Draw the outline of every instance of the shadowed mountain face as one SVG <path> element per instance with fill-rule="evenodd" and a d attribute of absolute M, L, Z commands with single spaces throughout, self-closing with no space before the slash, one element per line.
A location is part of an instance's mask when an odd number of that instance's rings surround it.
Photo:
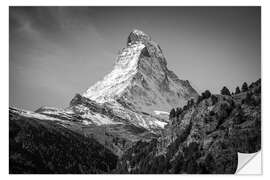
<path fill-rule="evenodd" d="M 250 153 L 260 150 L 260 80 L 246 91 L 241 92 L 233 96 L 217 95 L 201 98 L 187 80 L 181 80 L 171 71 L 167 67 L 167 62 L 159 45 L 148 35 L 138 30 L 133 30 L 127 38 L 127 46 L 119 52 L 113 71 L 91 87 L 83 95 L 77 94 L 71 101 L 69 107 L 61 109 L 42 107 L 34 112 L 13 108 L 9 108 L 10 134 L 9 138 L 10 144 L 10 173 L 234 173 L 237 166 L 237 152 Z M 184 107 L 176 116 L 169 116 L 169 110 L 177 107 Z"/>

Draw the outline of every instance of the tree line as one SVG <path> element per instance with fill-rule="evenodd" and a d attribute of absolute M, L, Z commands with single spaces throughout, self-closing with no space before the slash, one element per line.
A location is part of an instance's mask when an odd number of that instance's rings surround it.
<path fill-rule="evenodd" d="M 213 104 L 215 104 L 218 100 L 217 96 L 213 95 L 209 90 L 205 90 L 201 95 L 199 95 L 196 102 L 192 99 L 188 100 L 187 103 L 183 108 L 179 107 L 171 109 L 169 116 L 170 120 L 171 119 L 175 117 L 179 118 L 180 114 L 184 111 L 188 109 L 195 104 L 199 104 L 202 100 L 207 99 L 211 97 Z M 239 86 L 236 87 L 235 92 L 233 92 L 231 93 L 229 89 L 225 86 L 221 89 L 220 94 L 229 96 L 236 95 L 241 93 L 246 92 L 250 89 L 261 84 L 261 79 L 260 79 L 255 82 L 251 83 L 248 87 L 248 85 L 245 81 L 242 85 L 240 90 Z M 250 99 L 251 95 L 250 93 L 247 93 L 247 98 L 245 99 Z"/>

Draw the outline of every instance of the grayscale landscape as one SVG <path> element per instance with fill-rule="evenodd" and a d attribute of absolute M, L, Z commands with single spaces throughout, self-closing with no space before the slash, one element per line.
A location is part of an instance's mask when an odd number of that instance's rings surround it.
<path fill-rule="evenodd" d="M 184 31 L 183 23 L 179 25 L 183 31 L 172 30 L 172 34 L 179 34 L 174 38 L 186 39 L 182 45 L 192 46 L 191 39 L 184 38 L 193 36 L 201 46 L 193 51 L 175 52 L 171 65 L 167 53 L 158 40 L 174 39 L 169 33 L 154 26 L 156 17 L 150 17 L 143 20 L 138 17 L 138 22 L 129 22 L 133 17 L 125 18 L 125 13 L 136 11 L 140 7 L 108 7 L 108 14 L 112 14 L 111 20 L 103 20 L 108 24 L 113 23 L 114 19 L 123 16 L 123 27 L 128 28 L 130 24 L 142 23 L 139 29 L 130 28 L 126 35 L 121 33 L 121 47 L 113 41 L 114 37 L 109 37 L 110 43 L 120 50 L 106 62 L 98 59 L 99 53 L 102 60 L 108 56 L 90 48 L 95 46 L 102 50 L 106 51 L 108 44 L 102 49 L 101 40 L 91 41 L 84 44 L 88 37 L 84 39 L 77 34 L 80 43 L 68 38 L 62 32 L 70 33 L 90 31 L 85 24 L 93 18 L 98 19 L 105 16 L 98 7 L 94 8 L 70 7 L 10 7 L 10 96 L 9 119 L 9 174 L 235 174 L 238 163 L 238 153 L 254 153 L 261 150 L 261 95 L 260 58 L 260 21 L 260 9 L 256 7 L 238 8 L 225 7 L 220 9 L 216 7 L 174 7 L 170 12 L 170 7 L 141 7 L 143 15 L 164 11 L 163 18 L 168 17 L 173 22 L 178 13 L 186 14 L 186 22 L 194 22 L 191 17 L 196 16 L 201 34 L 194 33 L 190 36 Z M 230 47 L 230 39 L 223 37 L 221 42 L 209 43 L 203 36 L 217 36 L 205 30 L 211 23 L 219 18 L 228 21 L 232 16 L 233 26 L 220 34 L 230 31 L 230 36 L 237 35 L 238 27 L 252 26 L 249 31 L 241 33 L 245 40 L 239 34 L 237 46 L 234 38 Z M 206 60 L 204 55 L 200 52 L 199 48 L 212 50 L 215 57 L 223 53 L 222 62 L 217 59 Z M 152 26 L 157 34 L 162 32 L 162 38 L 153 36 L 141 28 L 145 22 L 145 27 Z M 205 16 L 208 8 L 210 16 L 203 20 L 197 17 L 201 14 Z M 64 93 L 79 90 L 69 99 Z M 172 41 L 170 45 L 165 49 L 175 49 L 177 43 Z M 61 42 L 64 50 L 53 48 Z M 105 31 L 116 33 L 116 29 L 111 27 Z M 227 47 L 218 52 L 219 43 Z M 58 106 L 62 101 L 69 101 L 68 105 Z M 110 70 L 95 67 L 102 66 L 107 67 L 113 65 Z M 55 107 L 41 105 L 47 102 Z M 76 57 L 79 52 L 86 53 L 84 58 L 81 54 Z M 215 19 L 210 13 L 219 14 Z M 238 23 L 236 19 L 240 17 L 244 18 Z M 193 83 L 195 78 L 202 83 Z M 182 74 L 192 80 L 182 78 Z M 189 28 L 195 25 L 186 23 Z M 193 16 L 189 16 L 189 12 L 194 12 Z M 78 18 L 71 19 L 71 14 Z M 178 68 L 185 69 L 179 73 Z M 78 87 L 73 86 L 77 80 Z M 50 17 L 55 21 L 47 21 Z M 240 47 L 241 42 L 246 45 Z M 87 82 L 91 79 L 92 85 Z M 123 10 L 122 14 L 117 11 Z M 75 67 L 80 66 L 81 70 Z"/>

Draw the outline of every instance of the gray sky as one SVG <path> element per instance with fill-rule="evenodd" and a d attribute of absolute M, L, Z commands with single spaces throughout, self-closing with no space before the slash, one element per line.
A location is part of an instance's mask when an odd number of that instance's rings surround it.
<path fill-rule="evenodd" d="M 162 48 L 168 63 L 168 68 L 174 71 L 180 78 L 189 80 L 197 91 L 208 89 L 214 93 L 219 93 L 223 85 L 234 91 L 237 85 L 241 86 L 244 81 L 250 83 L 261 77 L 261 50 L 260 7 L 254 7 L 36 7 L 32 8 L 22 7 L 10 7 L 10 74 L 9 97 L 11 105 L 34 111 L 41 106 L 66 107 L 76 93 L 81 93 L 112 70 L 117 52 L 125 46 L 127 38 L 132 29 L 139 29 L 150 35 Z"/>

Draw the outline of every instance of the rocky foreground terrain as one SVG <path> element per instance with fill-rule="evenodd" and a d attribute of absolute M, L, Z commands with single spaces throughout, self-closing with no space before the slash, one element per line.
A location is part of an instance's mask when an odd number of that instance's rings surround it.
<path fill-rule="evenodd" d="M 248 87 L 245 83 L 241 89 L 232 94 L 225 88 L 218 94 L 213 95 L 209 91 L 205 91 L 201 96 L 193 89 L 188 80 L 181 80 L 171 71 L 167 67 L 167 62 L 159 45 L 148 35 L 138 30 L 133 30 L 128 37 L 126 47 L 122 49 L 118 55 L 113 71 L 82 94 L 77 94 L 71 101 L 69 107 L 59 109 L 48 107 L 42 107 L 33 112 L 12 107 L 9 108 L 9 167 L 10 173 L 128 173 L 235 173 L 237 166 L 237 153 L 251 153 L 259 151 L 261 147 L 261 83 L 259 79 Z"/>
<path fill-rule="evenodd" d="M 235 173 L 237 166 L 237 153 L 253 153 L 261 150 L 261 85 L 259 79 L 245 92 L 241 92 L 235 95 L 204 95 L 195 102 L 190 101 L 187 106 L 180 110 L 171 117 L 171 120 L 164 130 L 159 138 L 153 138 L 150 142 L 140 141 L 136 143 L 133 147 L 127 150 L 118 163 L 116 172 L 121 173 L 207 173 L 216 173 L 221 174 L 226 173 Z"/>

